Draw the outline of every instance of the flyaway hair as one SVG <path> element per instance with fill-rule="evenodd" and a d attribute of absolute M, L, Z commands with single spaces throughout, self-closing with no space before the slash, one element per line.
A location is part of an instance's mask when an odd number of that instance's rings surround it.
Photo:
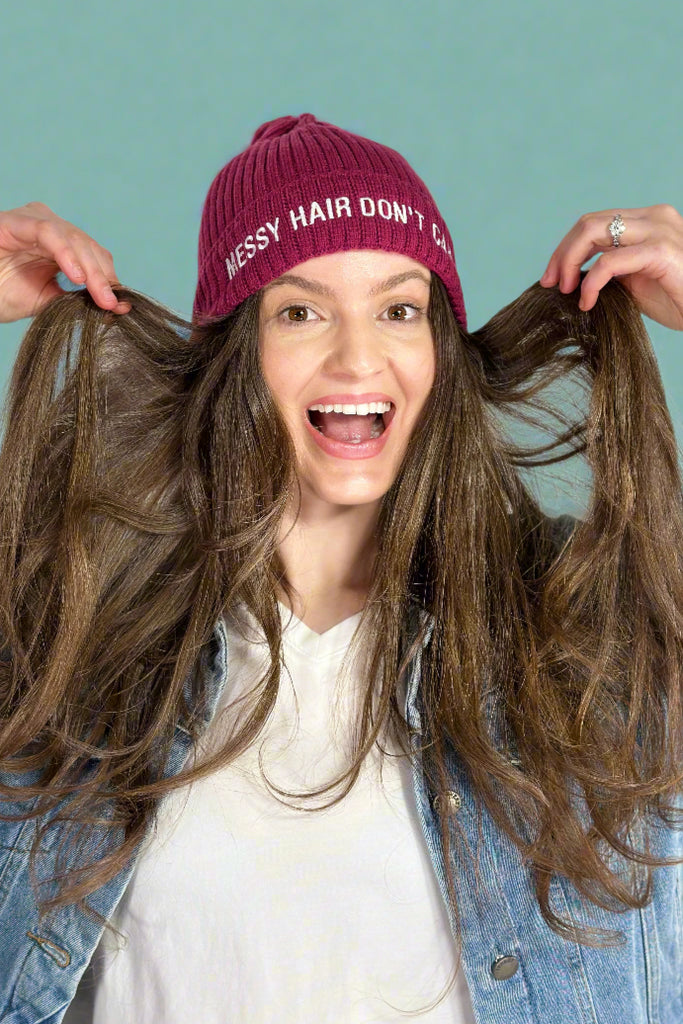
<path fill-rule="evenodd" d="M 382 502 L 372 587 L 355 642 L 365 659 L 363 694 L 348 771 L 316 794 L 340 800 L 353 784 L 365 755 L 390 727 L 401 737 L 405 756 L 420 757 L 434 795 L 446 790 L 453 758 L 465 766 L 480 801 L 528 863 L 542 915 L 558 934 L 595 945 L 617 942 L 613 932 L 585 929 L 558 913 L 550 898 L 552 878 L 563 875 L 590 903 L 610 909 L 643 907 L 651 897 L 652 865 L 660 863 L 642 824 L 679 825 L 683 759 L 681 672 L 683 661 L 683 520 L 677 446 L 654 355 L 638 309 L 618 281 L 605 286 L 593 311 L 580 312 L 576 297 L 533 285 L 473 334 L 458 327 L 441 280 L 433 274 L 429 311 L 436 347 L 437 377 L 396 480 Z M 133 310 L 120 318 L 98 308 L 83 290 L 58 298 L 33 320 L 22 343 L 9 388 L 0 468 L 0 813 L 48 822 L 32 837 L 37 889 L 44 909 L 79 902 L 125 867 L 150 827 L 161 796 L 234 760 L 259 734 L 276 700 L 280 674 L 281 626 L 275 588 L 287 585 L 277 553 L 278 532 L 288 502 L 297 497 L 292 444 L 259 370 L 259 293 L 247 298 L 229 317 L 196 328 L 136 291 L 118 288 Z M 204 674 L 215 622 L 240 603 L 259 621 L 269 644 L 271 665 L 241 711 L 240 728 L 213 757 L 171 778 L 166 770 L 177 723 L 198 739 L 205 709 Z M 544 514 L 526 479 L 530 468 L 571 459 L 587 461 L 593 479 L 584 519 L 552 521 Z M 90 864 L 73 861 L 65 848 L 57 891 L 40 888 L 41 841 L 61 819 L 71 821 L 74 847 L 93 829 L 116 836 Z M 410 736 L 395 691 L 431 622 L 432 632 L 422 658 L 421 737 Z M 571 377 L 582 389 L 586 405 L 574 417 L 550 407 L 552 387 Z M 556 424 L 547 444 L 522 445 L 505 423 L 549 420 Z M 442 809 L 441 834 L 445 863 L 467 855 L 456 818 Z M 282 794 L 308 807 L 310 794 Z M 457 917 L 452 869 L 446 870 Z"/>

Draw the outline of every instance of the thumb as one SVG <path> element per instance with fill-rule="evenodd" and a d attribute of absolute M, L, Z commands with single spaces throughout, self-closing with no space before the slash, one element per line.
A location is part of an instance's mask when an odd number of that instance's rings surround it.
<path fill-rule="evenodd" d="M 31 316 L 35 316 L 41 311 L 53 300 L 68 293 L 54 279 L 45 284 L 37 297 Z"/>

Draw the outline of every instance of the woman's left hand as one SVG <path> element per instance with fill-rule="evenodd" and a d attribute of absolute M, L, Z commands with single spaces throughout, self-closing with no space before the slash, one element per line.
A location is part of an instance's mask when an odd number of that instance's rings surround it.
<path fill-rule="evenodd" d="M 600 211 L 583 215 L 556 248 L 540 281 L 545 288 L 558 285 L 562 293 L 572 292 L 578 286 L 582 265 L 598 252 L 603 253 L 587 272 L 582 284 L 579 305 L 582 310 L 589 310 L 595 305 L 600 290 L 612 277 L 617 277 L 631 294 L 643 314 L 671 329 L 683 331 L 683 217 L 670 205 L 663 204 L 643 208 Z M 609 226 L 619 211 L 625 227 L 617 247 L 613 244 Z"/>

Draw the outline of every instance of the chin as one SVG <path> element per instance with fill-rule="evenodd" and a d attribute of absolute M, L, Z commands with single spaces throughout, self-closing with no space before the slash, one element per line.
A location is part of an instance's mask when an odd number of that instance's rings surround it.
<path fill-rule="evenodd" d="M 335 507 L 366 506 L 374 504 L 378 504 L 391 487 L 393 480 L 371 485 L 366 481 L 356 483 L 336 484 L 308 481 L 301 482 L 302 502 L 312 500 Z"/>

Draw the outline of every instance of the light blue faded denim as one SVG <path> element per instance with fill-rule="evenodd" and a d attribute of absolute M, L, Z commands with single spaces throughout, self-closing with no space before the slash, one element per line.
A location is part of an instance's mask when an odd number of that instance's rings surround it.
<path fill-rule="evenodd" d="M 563 917 L 572 915 L 579 924 L 623 931 L 625 941 L 619 948 L 595 949 L 563 939 L 548 928 L 538 909 L 529 872 L 515 847 L 496 827 L 484 808 L 481 835 L 478 831 L 473 789 L 456 753 L 450 753 L 450 790 L 460 798 L 457 818 L 479 863 L 479 883 L 476 887 L 471 861 L 453 864 L 464 943 L 462 960 L 477 1024 L 683 1024 L 683 868 L 679 865 L 654 870 L 654 901 L 643 910 L 614 913 L 582 902 L 566 878 L 555 879 L 551 888 L 553 908 Z M 0 822 L 0 1020 L 5 1024 L 59 1024 L 100 938 L 101 928 L 72 907 L 58 911 L 49 924 L 40 924 L 28 876 L 28 855 L 35 823 Z M 440 852 L 438 820 L 418 757 L 413 771 L 415 795 L 425 840 L 445 900 L 446 896 L 444 865 Z M 228 652 L 225 627 L 220 622 L 215 628 L 205 667 L 212 700 L 206 721 L 210 721 L 227 681 Z M 420 739 L 420 651 L 412 664 L 406 698 L 406 715 L 416 749 Z M 123 893 L 134 864 L 91 897 L 91 905 L 106 918 L 110 916 Z M 683 858 L 683 832 L 661 828 L 651 833 L 651 845 L 661 855 Z M 168 770 L 176 773 L 185 760 L 190 737 L 179 727 Z M 55 828 L 46 842 L 41 877 L 50 878 L 61 832 Z M 519 965 L 513 976 L 497 980 L 491 966 L 502 957 L 515 957 Z M 568 516 L 557 520 L 558 542 L 572 523 Z M 339 1007 L 339 1022 L 344 1020 L 344 1007 Z"/>

